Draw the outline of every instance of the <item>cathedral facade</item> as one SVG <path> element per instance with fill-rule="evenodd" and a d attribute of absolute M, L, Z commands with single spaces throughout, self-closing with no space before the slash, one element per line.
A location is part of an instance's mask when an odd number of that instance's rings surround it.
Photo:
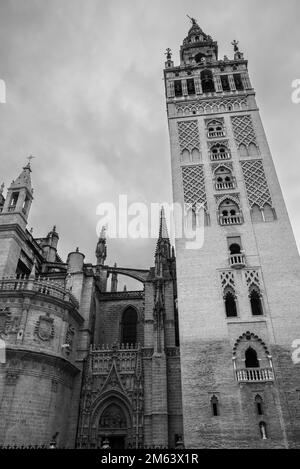
<path fill-rule="evenodd" d="M 55 227 L 43 238 L 36 238 L 26 227 L 33 197 L 30 163 L 9 186 L 6 196 L 0 194 L 0 429 L 0 446 L 52 446 L 70 448 L 140 448 L 144 447 L 195 448 L 299 448 L 300 434 L 300 367 L 291 360 L 292 340 L 300 338 L 300 269 L 299 256 L 248 73 L 248 65 L 235 40 L 233 58 L 218 59 L 218 44 L 192 18 L 192 25 L 180 49 L 180 66 L 175 66 L 168 48 L 164 72 L 170 139 L 174 201 L 185 207 L 195 228 L 200 224 L 200 212 L 204 210 L 204 245 L 198 249 L 188 249 L 184 238 L 176 238 L 176 255 L 170 244 L 163 210 L 160 216 L 160 228 L 152 267 L 145 270 L 106 265 L 107 243 L 104 228 L 97 243 L 94 264 L 86 263 L 84 254 L 77 248 L 63 262 L 58 253 L 59 236 Z M 120 275 L 135 279 L 142 286 L 136 291 L 119 291 L 117 282 Z"/>
<path fill-rule="evenodd" d="M 0 310 L 0 324 L 1 342 L 6 348 L 6 361 L 0 364 L 0 417 L 0 446 L 46 446 L 51 444 L 68 448 L 100 448 L 105 445 L 111 448 L 166 447 L 179 447 L 182 443 L 181 379 L 178 330 L 175 257 L 167 235 L 165 217 L 161 214 L 154 266 L 146 270 L 140 270 L 112 267 L 105 264 L 107 246 L 104 229 L 97 244 L 95 265 L 84 263 L 84 255 L 78 250 L 69 254 L 66 262 L 61 261 L 57 250 L 59 237 L 55 227 L 43 238 L 34 238 L 26 228 L 32 197 L 31 168 L 29 163 L 9 188 L 5 199 L 1 195 L 0 232 L 1 259 Z M 117 291 L 118 274 L 137 280 L 141 286 L 139 291 Z M 109 292 L 107 287 L 109 277 L 111 286 Z"/>

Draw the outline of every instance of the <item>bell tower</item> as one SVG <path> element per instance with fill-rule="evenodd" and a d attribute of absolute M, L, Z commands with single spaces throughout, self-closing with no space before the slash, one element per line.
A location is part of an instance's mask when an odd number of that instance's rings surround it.
<path fill-rule="evenodd" d="M 174 202 L 196 209 L 198 203 L 205 207 L 204 242 L 202 248 L 188 249 L 184 236 L 176 239 L 178 302 L 182 373 L 184 429 L 185 447 L 190 448 L 286 448 L 299 447 L 300 435 L 300 365 L 292 361 L 293 342 L 300 337 L 300 268 L 299 255 L 257 105 L 255 93 L 249 78 L 248 63 L 240 49 L 237 41 L 233 41 L 233 57 L 218 58 L 218 45 L 211 37 L 203 32 L 195 19 L 191 19 L 192 25 L 180 49 L 180 65 L 175 66 L 168 48 L 164 73 L 170 140 L 173 190 Z"/>
<path fill-rule="evenodd" d="M 14 180 L 8 188 L 6 198 L 2 197 L 0 209 L 0 276 L 15 275 L 24 239 L 30 209 L 33 198 L 33 190 L 31 184 L 31 167 L 29 162 L 23 169 L 20 175 Z"/>

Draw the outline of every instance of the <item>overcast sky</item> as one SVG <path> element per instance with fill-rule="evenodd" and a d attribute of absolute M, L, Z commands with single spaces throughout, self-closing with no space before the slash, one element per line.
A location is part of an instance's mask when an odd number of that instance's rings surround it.
<path fill-rule="evenodd" d="M 300 163 L 299 124 L 300 104 L 296 105 L 291 102 L 291 82 L 300 76 L 299 28 L 300 0 L 196 0 L 0 0 L 0 78 L 5 80 L 7 88 L 7 104 L 0 104 L 0 178 L 8 185 L 15 179 L 30 154 L 34 154 L 32 179 L 35 193 L 28 228 L 32 226 L 36 237 L 45 236 L 54 223 L 60 235 L 60 253 L 63 258 L 78 246 L 85 255 L 87 262 L 95 262 L 94 253 L 96 242 L 96 207 L 101 202 L 115 202 L 120 194 L 127 194 L 129 201 L 159 202 L 171 201 L 171 179 L 169 145 L 163 81 L 164 54 L 166 47 L 172 47 L 175 64 L 179 61 L 179 48 L 190 27 L 186 14 L 195 17 L 203 30 L 219 42 L 220 58 L 225 54 L 232 58 L 232 41 L 235 37 L 249 62 L 250 77 L 257 92 L 258 102 L 298 244 L 300 246 L 300 191 L 299 187 Z M 109 240 L 107 262 L 130 267 L 148 267 L 153 264 L 154 241 Z"/>

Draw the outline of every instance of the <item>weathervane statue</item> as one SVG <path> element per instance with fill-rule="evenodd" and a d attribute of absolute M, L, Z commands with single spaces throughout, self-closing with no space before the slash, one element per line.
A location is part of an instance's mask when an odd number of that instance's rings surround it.
<path fill-rule="evenodd" d="M 193 25 L 197 25 L 197 23 L 196 19 L 193 18 L 188 15 L 186 15 L 190 20 L 191 21 Z"/>

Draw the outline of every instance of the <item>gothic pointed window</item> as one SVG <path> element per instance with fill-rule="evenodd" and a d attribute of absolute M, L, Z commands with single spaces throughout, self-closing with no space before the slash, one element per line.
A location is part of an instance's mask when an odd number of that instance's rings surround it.
<path fill-rule="evenodd" d="M 233 317 L 237 317 L 237 313 L 236 298 L 233 289 L 229 288 L 228 288 L 225 293 L 224 298 L 225 305 L 226 315 L 228 318 Z"/>
<path fill-rule="evenodd" d="M 129 307 L 124 311 L 122 319 L 122 343 L 125 344 L 136 344 L 137 342 L 137 314 L 136 310 L 132 307 Z"/>
<path fill-rule="evenodd" d="M 215 92 L 215 88 L 213 78 L 213 74 L 211 71 L 211 70 L 206 69 L 201 72 L 201 80 L 203 93 L 213 93 Z"/>
<path fill-rule="evenodd" d="M 250 292 L 249 298 L 250 298 L 251 309 L 253 317 L 254 316 L 259 316 L 263 315 L 263 310 L 262 305 L 260 292 L 258 288 L 254 287 L 253 287 Z"/>
<path fill-rule="evenodd" d="M 214 394 L 211 399 L 211 403 L 212 415 L 214 416 L 218 416 L 219 414 L 219 403 L 218 399 Z"/>
<path fill-rule="evenodd" d="M 260 366 L 259 361 L 257 356 L 257 352 L 251 347 L 250 347 L 246 350 L 245 355 L 245 364 L 246 368 L 259 368 Z"/>
<path fill-rule="evenodd" d="M 263 415 L 263 401 L 260 395 L 257 395 L 255 398 L 255 402 L 256 410 L 258 415 Z"/>

